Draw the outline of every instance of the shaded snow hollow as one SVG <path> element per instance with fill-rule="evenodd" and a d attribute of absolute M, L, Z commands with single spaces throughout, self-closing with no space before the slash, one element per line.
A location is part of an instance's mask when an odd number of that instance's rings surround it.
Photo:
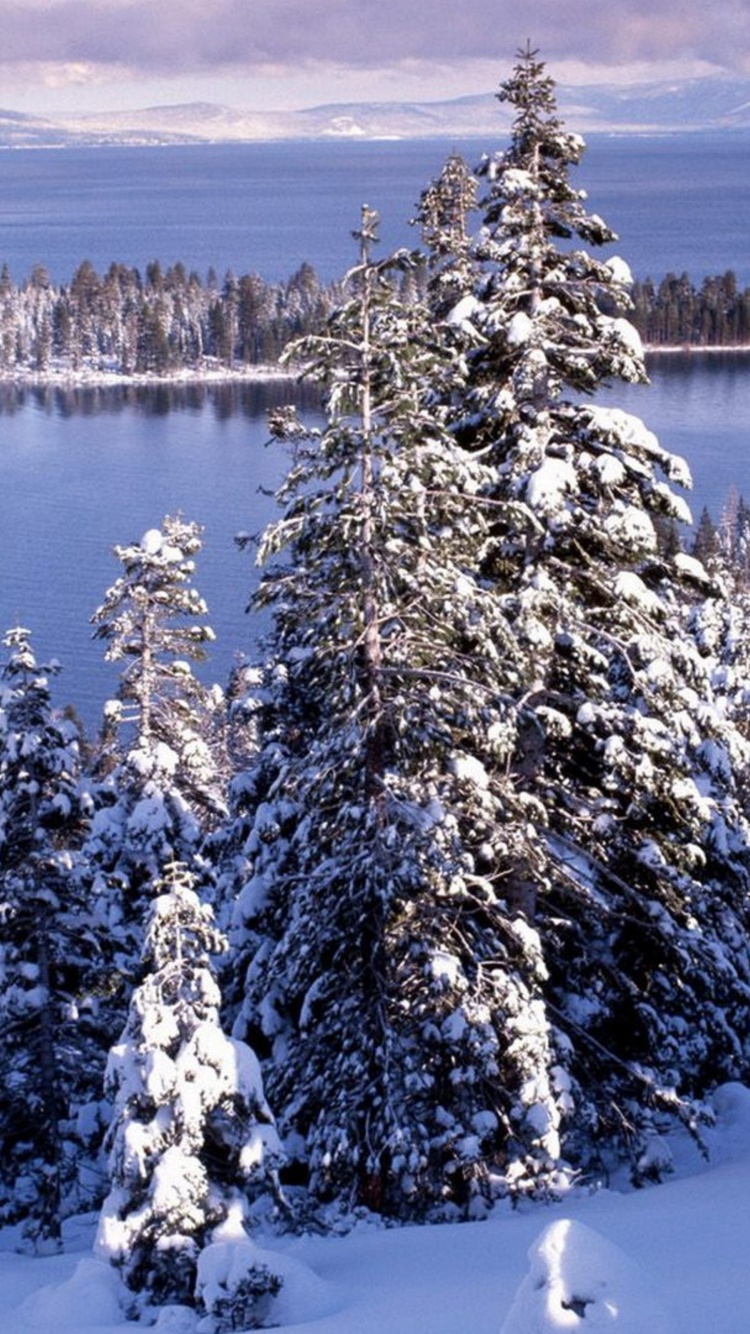
<path fill-rule="evenodd" d="M 739 1334 L 750 1328 L 750 1268 L 747 1264 L 747 1238 L 750 1234 L 750 1090 L 735 1084 L 722 1087 L 713 1098 L 717 1124 L 706 1129 L 707 1163 L 686 1139 L 658 1145 L 661 1162 L 671 1150 L 676 1172 L 665 1184 L 619 1193 L 614 1189 L 572 1196 L 556 1205 L 497 1209 L 487 1222 L 386 1230 L 364 1225 L 343 1238 L 312 1237 L 262 1240 L 269 1261 L 286 1279 L 272 1314 L 285 1334 L 595 1334 Z M 15 1255 L 9 1234 L 0 1253 L 0 1334 L 131 1334 L 136 1327 L 123 1319 L 118 1303 L 116 1272 L 91 1254 L 94 1219 L 69 1224 L 66 1255 L 37 1259 Z M 200 1334 L 194 1313 L 175 1307 L 162 1310 L 154 1327 L 161 1334 Z"/>

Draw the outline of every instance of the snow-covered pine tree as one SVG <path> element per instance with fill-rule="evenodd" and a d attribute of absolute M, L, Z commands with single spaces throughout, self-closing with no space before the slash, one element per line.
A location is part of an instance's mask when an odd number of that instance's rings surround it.
<path fill-rule="evenodd" d="M 700 561 L 709 572 L 714 561 L 721 557 L 721 537 L 708 509 L 705 505 L 694 528 L 690 549 L 693 556 Z"/>
<path fill-rule="evenodd" d="M 713 1082 L 747 1072 L 750 965 L 747 938 L 748 844 L 731 769 L 738 740 L 712 693 L 709 662 L 681 626 L 681 601 L 705 595 L 711 584 L 698 561 L 659 545 L 659 521 L 687 521 L 690 511 L 670 483 L 689 484 L 688 469 L 630 414 L 590 403 L 587 398 L 605 381 L 646 379 L 639 339 L 626 319 L 628 272 L 621 259 L 594 259 L 588 248 L 616 239 L 599 217 L 589 214 L 568 175 L 582 155 L 583 141 L 564 130 L 557 115 L 553 81 L 529 47 L 498 95 L 515 113 L 509 148 L 484 160 L 484 223 L 474 248 L 481 270 L 473 295 L 453 315 L 465 334 L 467 377 L 453 422 L 457 440 L 494 470 L 495 540 L 479 570 L 492 580 L 517 642 L 534 660 L 535 683 L 518 702 L 519 742 L 512 768 L 519 790 L 544 805 L 550 827 L 544 838 L 549 879 L 532 876 L 524 915 L 539 934 L 548 977 L 539 998 L 554 1034 L 572 1119 L 564 1145 L 579 1165 L 592 1164 L 601 1145 L 627 1145 L 637 1160 L 657 1110 L 681 1110 Z"/>
<path fill-rule="evenodd" d="M 114 767 L 101 784 L 87 852 L 93 866 L 124 887 L 124 914 L 141 920 L 138 900 L 141 887 L 156 878 L 170 859 L 191 861 L 203 830 L 224 812 L 219 767 L 211 745 L 212 728 L 216 726 L 216 700 L 194 675 L 190 662 L 201 661 L 214 633 L 205 622 L 206 604 L 193 585 L 195 558 L 201 547 L 200 526 L 177 517 L 166 516 L 160 529 L 147 530 L 140 542 L 114 548 L 124 570 L 94 615 L 95 637 L 107 641 L 106 659 L 124 664 L 117 699 L 108 705 L 106 747 L 115 743 Z"/>
<path fill-rule="evenodd" d="M 115 547 L 115 554 L 124 569 L 93 616 L 94 637 L 107 641 L 106 660 L 124 663 L 117 697 L 122 703 L 122 722 L 134 726 L 136 748 L 153 754 L 161 743 L 174 751 L 178 781 L 187 794 L 193 794 L 196 805 L 211 805 L 212 762 L 205 739 L 211 711 L 207 689 L 195 678 L 190 663 L 206 660 L 206 645 L 212 642 L 215 634 L 204 621 L 208 611 L 204 600 L 193 585 L 195 558 L 202 548 L 201 527 L 178 516 L 166 516 L 160 529 L 149 529 L 138 543 Z"/>
<path fill-rule="evenodd" d="M 76 869 L 87 805 L 80 779 L 80 739 L 75 724 L 52 708 L 48 679 L 58 668 L 37 665 L 27 630 L 17 627 L 4 637 L 8 655 L 0 673 L 0 1077 L 4 1094 L 0 1100 L 0 1223 L 21 1222 L 25 1236 L 39 1249 L 59 1246 L 63 1214 L 88 1203 L 80 1178 L 85 1154 L 77 1132 L 77 1112 L 98 1099 L 94 1000 L 90 993 L 98 955 L 97 929 L 79 892 Z"/>
<path fill-rule="evenodd" d="M 143 954 L 141 980 L 134 992 L 122 1037 L 110 1054 L 106 1080 L 115 1104 L 109 1137 L 110 1191 L 101 1213 L 96 1248 L 121 1270 L 135 1314 L 148 1304 L 186 1303 L 212 1316 L 215 1329 L 258 1327 L 281 1281 L 265 1266 L 258 1264 L 243 1224 L 249 1187 L 262 1181 L 272 1185 L 281 1154 L 271 1112 L 265 1099 L 259 1065 L 250 1047 L 223 1034 L 219 1021 L 220 996 L 211 960 L 226 947 L 214 924 L 210 907 L 201 903 L 194 889 L 195 878 L 185 866 L 172 864 L 155 887 Z M 229 1228 L 235 1253 L 232 1282 L 216 1289 L 204 1271 L 202 1287 L 195 1288 L 202 1252 L 216 1243 L 215 1232 L 226 1241 Z"/>
<path fill-rule="evenodd" d="M 750 742 L 750 580 L 749 576 L 750 536 L 750 510 L 735 488 L 731 489 L 717 529 L 705 508 L 696 530 L 692 551 L 705 567 L 712 583 L 707 596 L 695 599 L 687 610 L 688 625 L 713 667 L 714 687 L 723 709 L 745 739 Z M 735 771 L 739 779 L 744 811 L 750 812 L 750 754 L 738 756 Z"/>
<path fill-rule="evenodd" d="M 241 783 L 243 854 L 251 866 L 236 903 L 235 959 L 244 992 L 235 1028 L 265 1059 L 264 1075 L 283 1135 L 302 1160 L 313 1199 L 345 1208 L 364 1204 L 399 1218 L 480 1213 L 491 1194 L 531 1181 L 547 1189 L 559 1165 L 558 1118 L 549 1027 L 537 1001 L 542 964 L 534 931 L 500 900 L 509 880 L 518 888 L 542 871 L 533 804 L 520 799 L 505 772 L 516 742 L 512 698 L 523 692 L 525 667 L 494 591 L 474 573 L 489 545 L 494 508 L 480 499 L 493 480 L 484 463 L 455 444 L 428 400 L 447 371 L 429 336 L 429 314 L 423 303 L 401 304 L 396 278 L 411 256 L 374 261 L 375 216 L 363 211 L 360 261 L 348 278 L 346 302 L 323 333 L 293 350 L 325 387 L 328 425 L 310 438 L 285 417 L 275 427 L 294 442 L 294 462 L 279 495 L 284 514 L 263 536 L 259 557 L 266 566 L 255 605 L 274 612 L 267 670 L 252 692 L 261 741 L 257 764 Z"/>
<path fill-rule="evenodd" d="M 473 290 L 477 267 L 473 254 L 470 217 L 477 207 L 478 184 L 476 178 L 461 155 L 453 152 L 446 161 L 440 173 L 422 192 L 416 222 L 420 225 L 422 240 L 427 250 L 431 285 L 430 300 L 436 315 L 442 317 L 454 310 L 461 299 Z"/>
<path fill-rule="evenodd" d="M 736 487 L 732 486 L 721 514 L 718 530 L 716 534 L 727 572 L 735 588 L 747 587 L 750 582 L 750 508 Z"/>

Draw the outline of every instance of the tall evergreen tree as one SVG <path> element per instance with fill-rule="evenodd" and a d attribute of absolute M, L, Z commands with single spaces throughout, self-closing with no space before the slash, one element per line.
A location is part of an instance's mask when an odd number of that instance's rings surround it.
<path fill-rule="evenodd" d="M 723 709 L 746 740 L 750 740 L 750 589 L 748 577 L 750 553 L 750 512 L 744 498 L 732 487 L 717 530 L 705 509 L 696 530 L 692 553 L 703 561 L 712 578 L 707 597 L 697 600 L 691 610 L 690 625 L 702 650 L 714 667 L 715 687 Z M 744 809 L 750 813 L 750 774 L 746 757 L 741 757 L 737 765 Z"/>
<path fill-rule="evenodd" d="M 111 745 L 115 767 L 98 790 L 98 805 L 87 850 L 93 865 L 126 888 L 125 915 L 140 921 L 139 888 L 160 874 L 165 864 L 176 858 L 190 862 L 200 841 L 201 830 L 223 812 L 220 771 L 211 744 L 216 715 L 215 700 L 194 674 L 190 663 L 202 660 L 214 633 L 205 622 L 206 604 L 192 583 L 196 556 L 201 547 L 200 526 L 168 515 L 159 529 L 148 530 L 140 542 L 114 548 L 124 570 L 93 617 L 96 637 L 107 641 L 106 659 L 123 664 L 117 701 L 108 706 L 104 752 Z"/>
<path fill-rule="evenodd" d="M 108 1020 L 107 1046 L 124 1021 L 154 890 L 169 863 L 182 861 L 208 885 L 212 871 L 198 853 L 204 835 L 224 813 L 222 778 L 213 742 L 217 702 L 192 672 L 192 662 L 201 660 L 214 634 L 205 622 L 206 605 L 193 584 L 195 558 L 201 547 L 200 527 L 178 517 L 166 517 L 160 529 L 149 530 L 140 542 L 114 548 L 124 570 L 93 617 L 96 636 L 107 643 L 107 659 L 124 665 L 117 699 L 107 704 L 92 786 L 93 812 L 84 847 L 84 876 L 90 898 L 107 924 L 106 951 L 108 986 L 102 1001 Z"/>
<path fill-rule="evenodd" d="M 536 855 L 531 817 L 507 772 L 516 737 L 509 696 L 521 690 L 524 665 L 493 590 L 473 572 L 490 539 L 494 508 L 481 503 L 492 474 L 454 442 L 428 401 L 444 373 L 423 303 L 402 307 L 395 279 L 412 257 L 372 260 L 376 218 L 364 211 L 360 261 L 349 277 L 346 302 L 323 335 L 294 350 L 327 388 L 328 425 L 318 437 L 304 438 L 286 418 L 276 426 L 294 441 L 294 463 L 280 494 L 284 515 L 264 534 L 259 557 L 267 565 L 255 604 L 274 610 L 270 663 L 253 699 L 261 736 L 258 763 L 242 783 L 241 838 L 251 868 L 236 902 L 236 961 L 244 990 L 235 1029 L 265 1055 L 268 1091 L 283 1130 L 300 1152 L 315 1200 L 368 1205 L 400 1217 L 480 1212 L 496 1184 L 532 1178 L 545 1189 L 557 1168 L 559 1116 L 548 1025 L 534 1000 L 541 963 L 534 935 L 500 901 L 508 876 L 524 883 Z"/>
<path fill-rule="evenodd" d="M 23 1221 L 25 1234 L 40 1249 L 59 1246 L 63 1215 L 88 1202 L 79 1177 L 85 1153 L 76 1129 L 84 1126 L 83 1104 L 96 1101 L 95 1001 L 91 989 L 101 941 L 78 887 L 76 870 L 86 806 L 80 779 L 80 745 L 76 726 L 52 708 L 48 677 L 57 669 L 37 665 L 27 629 L 15 628 L 4 639 L 9 654 L 0 674 L 0 1033 L 0 1070 L 4 1092 L 0 1104 L 0 1150 L 3 1166 L 0 1189 L 0 1222 Z"/>
<path fill-rule="evenodd" d="M 494 468 L 495 539 L 480 568 L 492 579 L 516 637 L 534 661 L 535 683 L 518 703 L 520 743 L 513 765 L 520 785 L 545 810 L 545 874 L 531 885 L 524 914 L 539 936 L 548 975 L 538 994 L 562 1052 L 571 1114 L 565 1149 L 582 1166 L 595 1160 L 597 1143 L 639 1154 L 659 1109 L 686 1113 L 708 1084 L 747 1069 L 746 1013 L 750 965 L 747 942 L 748 835 L 733 783 L 730 757 L 739 742 L 713 696 L 709 663 L 680 624 L 681 602 L 707 593 L 710 581 L 697 561 L 658 542 L 662 520 L 687 521 L 690 511 L 670 483 L 690 484 L 688 472 L 635 417 L 585 400 L 605 380 L 645 380 L 640 342 L 627 320 L 627 269 L 620 260 L 594 259 L 587 248 L 616 239 L 568 180 L 584 145 L 559 124 L 552 82 L 535 52 L 527 48 L 499 95 L 515 113 L 509 149 L 484 160 L 484 222 L 474 250 L 481 269 L 471 303 L 462 303 L 468 373 L 453 424 L 458 441 Z"/>
<path fill-rule="evenodd" d="M 422 193 L 416 222 L 420 224 L 423 243 L 427 249 L 431 281 L 431 305 L 437 315 L 442 316 L 456 307 L 457 302 L 472 291 L 476 274 L 476 263 L 472 251 L 470 217 L 477 207 L 478 182 L 460 154 L 452 153 L 437 176 Z"/>
<path fill-rule="evenodd" d="M 696 528 L 691 546 L 691 553 L 709 570 L 721 556 L 721 541 L 719 533 L 707 507 L 703 506 Z"/>
<path fill-rule="evenodd" d="M 187 664 L 206 659 L 205 645 L 214 639 L 213 631 L 202 621 L 207 614 L 206 604 L 192 584 L 196 556 L 201 550 L 201 528 L 179 517 L 166 516 L 160 529 L 150 529 L 138 543 L 115 547 L 115 554 L 123 567 L 123 574 L 106 593 L 104 602 L 94 615 L 95 637 L 107 641 L 106 660 L 124 663 L 118 694 L 128 711 L 127 720 L 135 724 L 138 746 L 148 751 L 162 741 L 177 750 L 187 726 L 193 732 L 199 731 L 199 721 L 190 707 L 202 705 L 204 692 Z M 189 751 L 183 763 L 189 765 Z"/>
<path fill-rule="evenodd" d="M 645 379 L 640 341 L 627 319 L 629 273 L 622 261 L 593 259 L 588 248 L 615 240 L 568 179 L 584 148 L 558 121 L 552 80 L 529 48 L 499 95 L 515 113 L 509 149 L 485 161 L 484 223 L 473 250 L 474 287 L 445 312 L 439 287 L 434 313 L 394 308 L 388 265 L 372 264 L 368 215 L 349 302 L 307 354 L 328 389 L 329 426 L 310 452 L 302 440 L 282 498 L 287 512 L 265 537 L 261 556 L 288 555 L 263 578 L 258 602 L 275 608 L 274 663 L 254 702 L 265 734 L 257 768 L 243 787 L 250 878 L 237 899 L 248 969 L 238 1032 L 246 1024 L 268 1058 L 268 1083 L 285 1129 L 303 1138 L 311 1188 L 318 1198 L 356 1199 L 405 1217 L 454 1204 L 470 1212 L 493 1190 L 547 1191 L 566 1168 L 596 1172 L 609 1157 L 629 1154 L 636 1178 L 652 1170 L 647 1143 L 664 1115 L 695 1122 L 696 1104 L 710 1083 L 746 1071 L 750 956 L 747 944 L 748 834 L 733 775 L 743 744 L 712 690 L 712 663 L 682 626 L 682 606 L 711 588 L 704 567 L 658 535 L 690 512 L 673 484 L 689 484 L 689 473 L 634 416 L 587 401 L 603 381 Z M 442 314 L 449 333 L 438 346 L 434 325 Z"/>

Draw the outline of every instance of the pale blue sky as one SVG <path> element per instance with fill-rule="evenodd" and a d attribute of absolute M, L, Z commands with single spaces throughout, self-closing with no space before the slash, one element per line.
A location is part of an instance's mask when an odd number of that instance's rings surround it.
<path fill-rule="evenodd" d="M 484 92 L 495 87 L 528 37 L 538 46 L 558 82 L 619 81 L 723 70 L 750 74 L 750 0 L 580 0 L 407 0 L 0 0 L 0 107 L 38 113 L 129 108 L 157 103 L 210 100 L 250 109 L 301 107 L 327 101 L 393 99 L 428 100 Z"/>

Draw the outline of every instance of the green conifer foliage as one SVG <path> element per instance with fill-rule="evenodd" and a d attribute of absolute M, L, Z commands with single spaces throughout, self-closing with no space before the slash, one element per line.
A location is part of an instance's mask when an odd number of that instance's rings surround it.
<path fill-rule="evenodd" d="M 549 1189 L 559 1165 L 559 1107 L 549 1072 L 555 1063 L 549 1026 L 535 999 L 542 965 L 536 935 L 508 905 L 508 886 L 518 893 L 539 861 L 532 808 L 519 801 L 508 768 L 515 744 L 515 711 L 508 703 L 522 689 L 524 665 L 495 592 L 476 571 L 492 541 L 491 470 L 460 447 L 442 425 L 434 394 L 447 370 L 422 302 L 403 307 L 395 279 L 414 260 L 404 253 L 380 263 L 372 258 L 376 219 L 367 209 L 359 232 L 361 259 L 349 277 L 346 302 L 323 334 L 294 350 L 326 388 L 328 425 L 310 439 L 286 415 L 274 424 L 295 452 L 281 495 L 282 516 L 264 535 L 259 556 L 267 564 L 256 602 L 274 613 L 268 668 L 254 691 L 261 743 L 257 765 L 243 784 L 242 852 L 252 866 L 236 905 L 237 970 L 246 988 L 235 1028 L 266 1057 L 265 1077 L 281 1128 L 302 1155 L 314 1200 L 373 1207 L 401 1218 L 481 1213 L 495 1190 Z"/>
<path fill-rule="evenodd" d="M 546 878 L 533 884 L 525 915 L 539 933 L 548 974 L 538 996 L 563 1051 L 570 1119 L 563 1147 L 576 1163 L 594 1164 L 601 1145 L 631 1151 L 637 1165 L 657 1108 L 692 1116 L 690 1105 L 712 1082 L 746 1070 L 745 1012 L 750 975 L 747 942 L 748 835 L 731 771 L 739 740 L 714 692 L 710 662 L 682 625 L 682 606 L 709 591 L 711 583 L 702 565 L 659 536 L 691 515 L 674 485 L 691 483 L 685 463 L 668 454 L 642 422 L 624 412 L 586 401 L 604 381 L 645 379 L 639 338 L 627 320 L 628 270 L 620 259 L 594 259 L 588 249 L 616 239 L 568 179 L 584 148 L 558 121 L 553 83 L 535 52 L 527 48 L 499 95 L 514 111 L 509 148 L 484 160 L 484 223 L 474 249 L 481 268 L 473 293 L 448 319 L 463 331 L 467 372 L 452 412 L 457 440 L 494 467 L 495 543 L 479 567 L 491 578 L 514 634 L 534 665 L 535 680 L 519 703 L 519 744 L 513 763 L 521 790 L 538 800 L 545 813 Z"/>
<path fill-rule="evenodd" d="M 206 1306 L 197 1286 L 202 1254 L 230 1230 L 236 1254 L 234 1314 L 248 1327 L 258 1327 L 253 1315 L 280 1288 L 280 1280 L 266 1268 L 253 1265 L 249 1239 L 244 1231 L 245 1193 L 252 1182 L 272 1176 L 280 1158 L 278 1139 L 264 1094 L 257 1060 L 249 1047 L 223 1034 L 218 1019 L 220 996 L 211 961 L 226 945 L 213 923 L 211 909 L 197 898 L 194 876 L 186 867 L 172 863 L 156 886 L 143 951 L 141 980 L 133 994 L 123 1035 L 110 1054 L 106 1080 L 115 1105 L 109 1140 L 110 1191 L 101 1213 L 96 1249 L 119 1268 L 132 1295 L 133 1312 L 142 1311 L 146 1303 Z M 232 1309 L 232 1293 L 224 1289 L 221 1315 Z M 215 1328 L 232 1328 L 219 1320 Z"/>
<path fill-rule="evenodd" d="M 0 1195 L 0 1222 L 23 1221 L 24 1234 L 38 1250 L 60 1246 L 62 1217 L 88 1202 L 79 1177 L 85 1151 L 76 1127 L 85 1102 L 97 1099 L 95 1046 L 90 1039 L 96 1020 L 94 999 L 90 991 L 101 942 L 77 883 L 78 851 L 85 821 L 79 738 L 75 725 L 52 708 L 48 679 L 58 668 L 37 665 L 28 631 L 19 627 L 5 635 L 8 657 L 0 672 L 0 1045 L 0 1074 L 4 1093 L 0 1102 L 0 1151 L 3 1167 Z"/>

